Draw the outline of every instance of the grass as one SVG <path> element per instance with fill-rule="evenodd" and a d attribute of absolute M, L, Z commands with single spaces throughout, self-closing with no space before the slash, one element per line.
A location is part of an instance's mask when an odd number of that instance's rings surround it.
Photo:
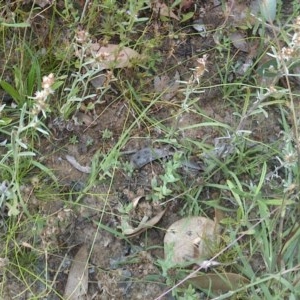
<path fill-rule="evenodd" d="M 274 24 L 264 26 L 264 21 L 232 27 L 228 22 L 214 29 L 207 38 L 217 42 L 204 51 L 197 33 L 188 27 L 190 21 L 180 23 L 174 19 L 157 15 L 147 0 L 113 1 L 104 0 L 85 2 L 65 1 L 42 8 L 29 2 L 23 5 L 21 0 L 9 5 L 0 4 L 1 56 L 2 69 L 0 76 L 2 102 L 0 108 L 0 208 L 1 216 L 0 277 L 0 294 L 3 299 L 40 299 L 44 298 L 63 299 L 63 289 L 57 282 L 66 282 L 66 274 L 78 242 L 70 233 L 71 224 L 78 232 L 92 224 L 93 236 L 89 238 L 90 259 L 99 246 L 99 235 L 108 236 L 108 240 L 126 241 L 132 248 L 142 245 L 142 250 L 152 254 L 151 262 L 135 253 L 120 263 L 130 266 L 133 283 L 163 282 L 164 288 L 152 298 L 162 299 L 164 293 L 172 293 L 176 299 L 197 299 L 206 297 L 212 299 L 298 299 L 300 294 L 299 165 L 299 73 L 297 67 L 300 59 L 299 32 L 299 2 L 291 1 L 293 15 L 287 16 L 278 8 Z M 206 272 L 201 264 L 192 269 L 173 266 L 171 249 L 164 257 L 154 251 L 163 247 L 161 240 L 153 238 L 151 230 L 164 233 L 175 213 L 176 219 L 193 215 L 213 218 L 219 214 L 223 231 L 211 262 L 221 263 L 218 267 L 210 268 L 208 272 L 221 275 L 231 272 L 247 278 L 247 283 L 220 294 L 212 288 L 199 290 L 199 286 L 186 284 L 193 273 Z M 166 216 L 148 232 L 131 241 L 119 230 L 122 219 L 131 220 L 136 227 L 144 216 L 132 211 L 131 197 L 120 197 L 126 187 L 134 194 L 141 185 L 144 191 L 146 207 L 168 206 Z M 95 91 L 90 82 L 101 69 L 90 63 L 106 58 L 91 56 L 90 47 L 98 39 L 103 45 L 118 44 L 123 49 L 129 48 L 140 54 L 127 66 L 104 72 L 107 80 Z M 88 159 L 84 163 L 91 163 L 91 173 L 84 179 L 79 174 L 71 184 L 67 173 L 60 173 L 51 161 L 62 159 L 70 150 L 81 146 L 82 135 L 87 135 Z M 123 151 L 149 145 L 168 147 L 176 153 L 146 169 L 147 184 L 140 177 L 141 170 L 134 170 Z M 248 35 L 258 53 L 245 73 L 240 71 L 245 56 L 233 46 L 234 42 L 227 36 L 238 29 Z M 153 87 L 154 77 L 168 75 L 171 82 L 176 69 L 180 71 L 180 83 L 175 97 L 166 101 L 167 85 L 157 93 Z M 182 172 L 182 161 L 195 157 L 202 170 L 195 176 L 192 171 Z M 79 112 L 92 117 L 98 132 L 93 131 L 93 124 L 82 129 L 76 122 Z M 134 266 L 146 266 L 145 259 L 156 271 L 141 278 L 134 273 Z M 191 39 L 200 49 L 182 56 L 179 50 L 188 48 Z M 111 275 L 108 263 L 105 268 L 101 265 L 95 266 Z M 197 13 L 181 11 L 184 18 Z M 68 132 L 66 124 L 73 124 L 75 130 Z M 104 297 L 105 287 L 95 293 Z M 273 34 L 274 38 L 266 44 L 265 39 Z M 56 127 L 54 120 L 61 123 L 62 129 Z M 96 275 L 91 282 L 101 281 Z"/>

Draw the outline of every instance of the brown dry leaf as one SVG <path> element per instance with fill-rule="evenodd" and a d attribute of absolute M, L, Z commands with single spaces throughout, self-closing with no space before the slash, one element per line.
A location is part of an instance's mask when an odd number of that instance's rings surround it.
<path fill-rule="evenodd" d="M 216 294 L 223 294 L 231 290 L 235 290 L 242 286 L 243 286 L 249 283 L 248 279 L 238 274 L 225 272 L 221 274 L 211 273 L 207 273 L 199 275 L 194 276 L 186 280 L 185 285 L 191 285 L 196 288 L 202 290 L 209 290 Z"/>
<path fill-rule="evenodd" d="M 80 300 L 84 299 L 85 295 L 87 294 L 88 286 L 88 249 L 86 245 L 83 245 L 79 250 L 74 258 L 69 274 L 64 294 L 64 299 L 69 300 Z"/>
<path fill-rule="evenodd" d="M 212 251 L 218 242 L 218 237 L 219 225 L 215 222 L 207 218 L 195 216 L 181 219 L 172 224 L 167 230 L 164 240 L 165 257 L 170 250 L 170 246 L 173 247 L 172 257 L 174 263 L 182 263 L 195 260 L 207 259 L 212 253 Z"/>
<path fill-rule="evenodd" d="M 90 172 L 91 174 L 91 167 L 89 166 L 83 166 L 78 163 L 74 156 L 68 155 L 65 156 L 65 157 L 68 162 L 76 169 L 81 172 L 89 174 Z"/>
<path fill-rule="evenodd" d="M 232 44 L 233 42 L 234 47 L 241 51 L 245 52 L 249 52 L 250 47 L 245 38 L 245 34 L 239 31 L 237 31 L 232 33 L 227 37 L 231 40 Z"/>
<path fill-rule="evenodd" d="M 151 228 L 158 223 L 164 214 L 166 210 L 165 208 L 164 210 L 160 212 L 148 221 L 145 221 L 145 217 L 136 228 L 131 228 L 129 227 L 125 230 L 122 232 L 124 233 L 126 237 L 130 238 L 138 235 L 142 233 L 148 229 L 149 228 Z"/>
<path fill-rule="evenodd" d="M 236 27 L 245 28 L 245 26 L 254 25 L 255 23 L 255 17 L 251 15 L 251 9 L 252 9 L 249 5 L 248 6 L 246 1 L 242 2 L 238 2 L 234 0 L 229 0 L 226 4 L 225 14 L 226 18 L 226 21 L 229 17 L 230 21 L 230 25 Z"/>
<path fill-rule="evenodd" d="M 155 76 L 154 81 L 154 88 L 155 92 L 160 93 L 164 91 L 168 88 L 168 83 L 169 85 L 170 80 L 169 76 L 165 75 L 161 76 Z"/>
<path fill-rule="evenodd" d="M 133 208 L 136 208 L 139 202 L 144 196 L 145 195 L 140 195 L 142 196 L 138 196 L 136 197 L 132 200 Z"/>
<path fill-rule="evenodd" d="M 186 10 L 190 9 L 193 5 L 194 7 L 195 1 L 193 0 L 181 0 L 180 6 L 183 11 Z"/>
<path fill-rule="evenodd" d="M 214 220 L 216 224 L 220 224 L 221 222 L 225 217 L 224 212 L 221 210 L 217 208 L 215 208 L 215 216 Z"/>
<path fill-rule="evenodd" d="M 29 0 L 25 0 L 25 1 L 23 0 L 23 5 L 24 4 L 30 4 L 28 3 L 32 4 L 33 3 L 43 8 L 48 5 L 52 5 L 52 2 L 54 1 L 48 0 L 34 0 L 36 1 Z"/>
<path fill-rule="evenodd" d="M 50 0 L 36 0 L 34 3 L 38 5 L 43 8 L 47 6 L 48 5 L 52 5 L 52 1 Z"/>
<path fill-rule="evenodd" d="M 176 94 L 179 88 L 179 84 L 180 76 L 178 71 L 177 70 L 173 79 L 170 79 L 169 76 L 165 75 L 161 76 L 162 77 L 156 76 L 155 75 L 154 82 L 154 88 L 155 92 L 160 93 L 162 93 L 162 97 L 161 95 L 162 100 L 168 101 L 172 99 Z"/>
<path fill-rule="evenodd" d="M 174 13 L 165 3 L 161 3 L 159 0 L 155 0 L 155 2 L 153 4 L 153 11 L 158 14 L 162 16 L 169 17 L 177 20 L 180 21 L 179 17 L 176 15 Z"/>
<path fill-rule="evenodd" d="M 9 265 L 9 259 L 7 258 L 1 258 L 0 256 L 0 270 L 5 267 Z"/>
<path fill-rule="evenodd" d="M 91 62 L 92 66 L 97 66 L 99 70 L 112 69 L 117 68 L 121 68 L 130 67 L 133 59 L 138 59 L 140 56 L 138 52 L 128 47 L 121 47 L 120 45 L 110 44 L 105 45 L 107 46 L 102 46 L 97 43 L 93 43 L 88 50 L 89 50 L 92 57 L 94 61 Z"/>

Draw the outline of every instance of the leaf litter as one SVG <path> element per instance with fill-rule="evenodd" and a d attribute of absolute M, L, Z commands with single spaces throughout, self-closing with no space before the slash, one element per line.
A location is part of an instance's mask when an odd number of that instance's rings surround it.
<path fill-rule="evenodd" d="M 160 15 L 166 17 L 172 18 L 178 21 L 181 19 L 174 13 L 172 9 L 165 4 L 165 3 L 158 0 L 155 0 L 152 8 L 155 13 Z"/>
<path fill-rule="evenodd" d="M 219 267 L 217 262 L 207 262 L 213 251 L 212 244 L 218 244 L 218 233 L 219 227 L 216 222 L 207 218 L 197 217 L 191 217 L 180 220 L 170 226 L 165 238 L 165 244 L 173 245 L 176 256 L 173 257 L 173 263 L 184 263 L 188 262 L 200 265 L 202 264 L 205 271 L 213 267 Z M 134 49 L 116 44 L 101 45 L 100 43 L 91 43 L 87 49 L 87 54 L 85 62 L 88 66 L 99 71 L 131 67 L 133 61 L 140 58 L 140 54 Z M 80 297 L 84 297 L 84 293 L 87 289 L 87 277 L 86 273 L 87 257 L 87 250 L 85 245 L 78 252 L 74 259 L 70 272 L 67 286 L 65 292 L 66 297 L 71 296 L 74 291 L 75 298 L 69 299 L 80 299 Z M 226 272 L 222 274 L 207 273 L 198 275 L 190 279 L 190 283 L 197 288 L 202 289 L 212 288 L 224 292 L 238 287 L 234 282 L 246 284 L 250 281 L 237 274 Z M 159 159 L 166 158 L 172 155 L 172 151 L 164 149 L 146 147 L 138 151 L 129 159 L 136 172 L 148 164 Z M 176 72 L 174 78 L 170 79 L 167 75 L 159 76 L 154 76 L 154 89 L 156 93 L 162 94 L 162 99 L 168 101 L 175 97 L 179 87 L 178 82 L 180 78 L 179 72 Z M 155 226 L 158 222 L 162 221 L 167 209 L 167 207 L 152 217 L 144 216 L 137 227 L 127 227 L 127 231 L 122 232 L 128 237 L 137 237 L 145 231 Z M 251 15 L 251 11 L 247 9 L 242 5 L 235 10 L 231 10 L 231 17 L 233 20 L 234 26 L 241 27 L 246 23 L 254 24 L 254 19 Z M 159 15 L 173 19 L 175 21 L 181 20 L 175 13 L 174 8 L 169 7 L 160 1 L 154 1 L 153 10 Z M 237 49 L 244 52 L 249 52 L 249 47 L 241 29 L 237 34 L 229 35 L 229 38 Z M 89 174 L 91 170 L 90 167 L 80 165 L 75 158 L 69 155 L 65 157 L 75 168 L 81 172 Z M 93 84 L 95 88 L 101 88 L 104 83 L 104 79 L 101 74 L 99 80 Z M 141 198 L 135 200 L 133 207 L 137 210 Z M 202 76 L 205 70 L 205 65 L 200 71 Z M 189 224 L 188 218 L 191 220 L 190 224 L 194 225 L 192 228 Z M 183 239 L 187 243 L 182 243 Z M 78 285 L 82 287 L 77 289 Z"/>
<path fill-rule="evenodd" d="M 219 246 L 220 238 L 220 227 L 219 222 L 223 217 L 220 216 L 220 212 L 216 211 L 216 217 L 214 221 L 207 218 L 196 216 L 183 218 L 170 225 L 166 232 L 164 240 L 165 258 L 171 259 L 174 266 L 187 268 L 190 265 L 195 265 L 199 267 L 201 271 L 205 271 L 205 273 L 201 272 L 188 277 L 184 283 L 185 288 L 191 285 L 195 288 L 202 290 L 208 290 L 216 294 L 220 294 L 237 289 L 244 285 L 249 283 L 248 279 L 239 274 L 224 271 L 213 273 L 207 272 L 209 269 L 222 266 L 222 263 L 212 260 L 206 260 L 214 256 Z M 185 279 L 186 275 L 185 276 L 181 279 Z"/>
<path fill-rule="evenodd" d="M 167 251 L 173 251 L 172 260 L 174 264 L 186 263 L 190 261 L 192 263 L 206 259 L 213 254 L 213 247 L 217 246 L 219 236 L 218 234 L 220 229 L 218 224 L 217 224 L 212 220 L 202 217 L 195 216 L 181 219 L 172 224 L 168 229 L 164 239 L 165 254 L 167 257 Z"/>
<path fill-rule="evenodd" d="M 179 89 L 180 84 L 179 82 L 180 78 L 180 74 L 177 70 L 176 72 L 173 79 L 172 79 L 167 75 L 158 76 L 158 75 L 154 77 L 154 88 L 155 92 L 161 94 L 161 99 L 167 101 L 173 99 L 176 95 Z"/>
<path fill-rule="evenodd" d="M 156 160 L 167 157 L 174 154 L 173 153 L 173 152 L 164 148 L 160 149 L 158 148 L 154 148 L 146 147 L 142 149 L 137 151 L 131 156 L 130 161 L 131 164 L 134 169 L 139 169 L 148 164 Z M 83 166 L 78 162 L 74 156 L 70 155 L 66 155 L 65 157 L 68 162 L 76 169 L 81 172 L 89 174 L 90 172 L 91 174 L 91 167 L 89 166 Z"/>
<path fill-rule="evenodd" d="M 75 256 L 70 269 L 65 289 L 64 295 L 64 299 L 69 300 L 80 300 L 84 299 L 87 294 L 88 288 L 88 256 L 89 254 L 87 245 L 82 245 Z"/>

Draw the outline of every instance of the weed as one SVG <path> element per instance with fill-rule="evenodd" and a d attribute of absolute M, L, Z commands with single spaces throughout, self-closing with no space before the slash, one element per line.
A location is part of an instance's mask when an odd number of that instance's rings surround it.
<path fill-rule="evenodd" d="M 94 143 L 94 139 L 90 137 L 88 137 L 86 142 L 86 146 L 89 147 L 93 145 Z"/>
<path fill-rule="evenodd" d="M 127 176 L 132 177 L 134 170 L 133 165 L 129 162 L 127 161 L 122 164 L 122 168 L 127 175 Z"/>
<path fill-rule="evenodd" d="M 102 133 L 102 139 L 107 140 L 107 139 L 111 139 L 113 135 L 113 132 L 109 130 L 106 128 Z"/>
<path fill-rule="evenodd" d="M 182 156 L 178 153 L 175 153 L 172 160 L 167 161 L 164 166 L 164 174 L 159 176 L 159 181 L 162 183 L 159 183 L 156 177 L 153 177 L 151 184 L 153 191 L 150 196 L 153 201 L 160 201 L 173 194 L 175 190 L 171 189 L 170 190 L 171 185 L 179 180 L 179 177 L 177 173 L 176 174 L 177 169 L 181 166 L 180 160 L 180 156 Z"/>
<path fill-rule="evenodd" d="M 73 134 L 69 139 L 70 144 L 75 145 L 79 143 L 77 135 Z"/>

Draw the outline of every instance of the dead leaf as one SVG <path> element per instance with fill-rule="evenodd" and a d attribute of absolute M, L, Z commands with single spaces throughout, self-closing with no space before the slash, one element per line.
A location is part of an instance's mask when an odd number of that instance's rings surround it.
<path fill-rule="evenodd" d="M 48 0 L 35 0 L 34 3 L 35 4 L 41 7 L 42 8 L 46 7 L 47 5 L 51 5 L 53 4 L 52 2 L 54 1 Z M 23 0 L 23 4 L 27 4 L 31 3 L 32 4 L 31 2 L 34 2 L 31 0 Z"/>
<path fill-rule="evenodd" d="M 128 227 L 123 233 L 129 238 L 139 235 L 145 231 L 149 228 L 151 228 L 158 223 L 164 214 L 166 210 L 165 208 L 164 210 L 160 212 L 155 216 L 148 221 L 145 221 L 145 219 L 142 220 L 138 226 L 139 227 L 133 228 Z"/>
<path fill-rule="evenodd" d="M 151 148 L 147 147 L 138 151 L 134 154 L 131 157 L 130 161 L 134 168 L 137 169 L 141 168 L 147 164 L 155 160 L 163 158 L 172 155 L 172 154 L 169 150 L 165 149 Z"/>
<path fill-rule="evenodd" d="M 193 5 L 194 7 L 195 1 L 193 0 L 181 0 L 180 6 L 183 11 L 186 10 L 190 9 Z"/>
<path fill-rule="evenodd" d="M 164 3 L 162 3 L 158 0 L 156 0 L 154 3 L 153 7 L 153 11 L 158 14 L 162 16 L 169 17 L 177 20 L 180 21 L 180 20 L 177 15 L 175 15 L 173 11 Z"/>
<path fill-rule="evenodd" d="M 144 196 L 145 195 L 140 195 L 142 196 L 138 196 L 136 197 L 132 200 L 133 208 L 136 208 L 139 202 Z"/>
<path fill-rule="evenodd" d="M 250 27 L 254 25 L 255 23 L 255 17 L 251 15 L 251 10 L 252 8 L 248 5 L 246 1 L 240 2 L 238 2 L 234 0 L 228 0 L 226 4 L 225 13 L 226 21 L 229 17 L 230 21 L 230 26 L 241 28 Z"/>
<path fill-rule="evenodd" d="M 181 219 L 172 224 L 167 230 L 164 240 L 165 255 L 167 258 L 167 251 L 170 251 L 170 245 L 172 248 L 172 257 L 174 263 L 183 263 L 189 261 L 199 260 L 208 258 L 211 254 L 218 241 L 218 237 L 219 225 L 207 218 L 195 216 Z"/>
<path fill-rule="evenodd" d="M 9 259 L 7 258 L 1 258 L 0 256 L 0 270 L 5 267 L 9 265 Z"/>
<path fill-rule="evenodd" d="M 198 32 L 199 32 L 200 36 L 204 37 L 208 36 L 207 30 L 206 29 L 206 25 L 204 23 L 202 18 L 198 18 L 200 19 L 194 20 L 192 27 Z"/>
<path fill-rule="evenodd" d="M 249 52 L 250 47 L 245 38 L 245 35 L 242 33 L 238 31 L 236 31 L 228 35 L 228 37 L 231 41 L 233 43 L 234 47 L 241 51 L 245 52 Z"/>
<path fill-rule="evenodd" d="M 216 224 L 220 224 L 223 219 L 225 218 L 224 213 L 223 211 L 218 208 L 215 208 L 215 216 L 214 220 Z"/>
<path fill-rule="evenodd" d="M 65 156 L 66 159 L 73 167 L 81 172 L 89 174 L 90 172 L 91 174 L 91 167 L 87 166 L 83 166 L 78 163 L 74 156 L 68 155 Z"/>
<path fill-rule="evenodd" d="M 88 286 L 88 249 L 86 245 L 83 245 L 79 250 L 74 258 L 68 277 L 64 295 L 64 299 L 69 300 L 81 300 L 86 299 L 83 297 L 87 294 Z"/>
<path fill-rule="evenodd" d="M 155 92 L 160 93 L 165 91 L 168 87 L 168 86 L 170 79 L 167 75 L 164 75 L 160 77 L 159 76 L 155 76 L 154 81 L 154 86 Z"/>
<path fill-rule="evenodd" d="M 92 78 L 90 82 L 91 82 L 92 86 L 96 89 L 101 89 L 103 87 L 106 80 L 106 78 L 105 74 L 101 73 L 102 74 L 99 74 L 93 78 Z"/>
<path fill-rule="evenodd" d="M 154 82 L 154 89 L 156 93 L 162 93 L 161 97 L 162 99 L 163 100 L 168 101 L 172 99 L 176 94 L 179 88 L 179 84 L 180 76 L 178 71 L 177 71 L 173 79 L 170 79 L 169 76 L 165 75 L 161 76 L 162 77 L 156 76 L 155 75 Z"/>
<path fill-rule="evenodd" d="M 223 294 L 231 290 L 235 290 L 249 283 L 248 279 L 238 274 L 225 272 L 221 274 L 211 273 L 207 273 L 199 275 L 196 275 L 186 280 L 185 285 L 191 285 L 196 288 L 202 290 L 209 290 L 216 294 Z"/>
<path fill-rule="evenodd" d="M 100 71 L 107 69 L 121 68 L 130 67 L 133 59 L 138 59 L 140 56 L 138 52 L 128 47 L 121 47 L 120 45 L 112 44 L 108 44 L 105 46 L 103 46 L 98 43 L 92 43 L 87 50 L 88 55 L 85 61 L 91 61 L 90 65 L 96 68 Z M 77 55 L 79 56 L 83 54 L 79 51 Z"/>

